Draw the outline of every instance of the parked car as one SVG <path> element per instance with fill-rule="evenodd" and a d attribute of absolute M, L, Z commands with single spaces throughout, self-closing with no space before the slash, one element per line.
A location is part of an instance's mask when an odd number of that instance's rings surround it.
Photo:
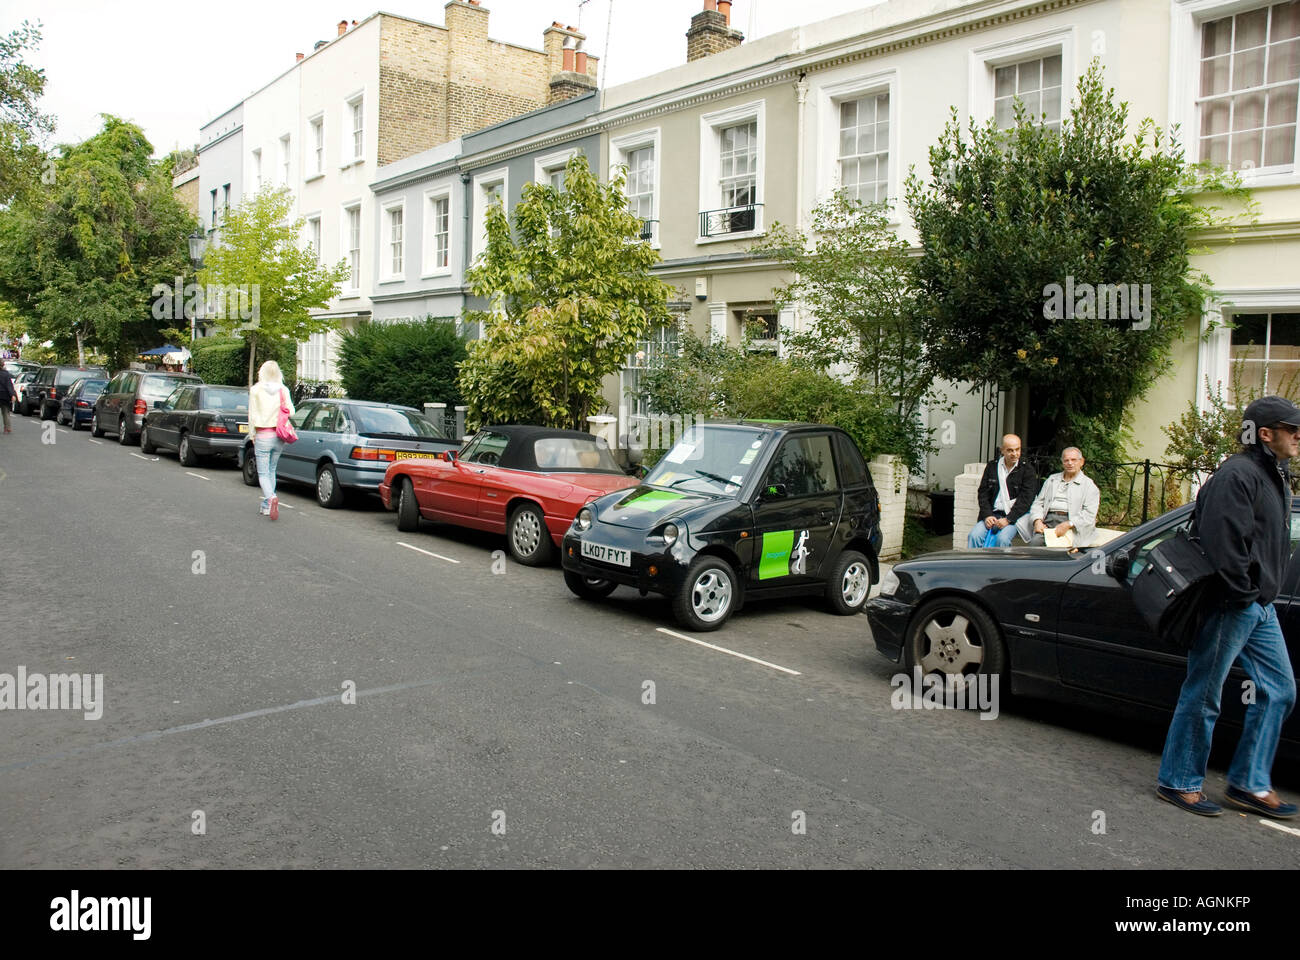
<path fill-rule="evenodd" d="M 507 535 L 509 552 L 522 563 L 537 566 L 548 562 L 579 509 L 599 496 L 636 485 L 614 459 L 603 439 L 581 432 L 532 426 L 490 426 L 479 431 L 460 451 L 451 451 L 442 459 L 394 462 L 389 468 L 378 490 L 386 508 L 396 510 L 398 530 L 417 531 L 420 518 Z"/>
<path fill-rule="evenodd" d="M 107 378 L 107 372 L 104 368 L 69 365 L 49 365 L 41 367 L 35 378 L 26 385 L 22 400 L 24 414 L 38 413 L 41 420 L 54 419 L 58 413 L 63 393 L 77 380 L 83 378 Z"/>
<path fill-rule="evenodd" d="M 27 386 L 35 379 L 39 372 L 39 368 L 24 370 L 14 379 L 15 395 L 11 405 L 11 413 L 26 413 L 24 398 Z"/>
<path fill-rule="evenodd" d="M 841 614 L 859 613 L 879 575 L 877 559 L 881 543 L 879 500 L 862 455 L 845 431 L 826 425 L 748 421 L 714 421 L 690 427 L 637 488 L 605 497 L 579 510 L 563 541 L 564 581 L 577 596 L 599 600 L 621 584 L 668 597 L 679 624 L 696 631 L 717 630 L 748 599 L 823 593 L 832 611 Z"/>
<path fill-rule="evenodd" d="M 1095 549 L 1074 551 L 1036 547 L 937 552 L 897 564 L 884 578 L 879 595 L 867 604 L 866 612 L 876 650 L 891 661 L 902 662 L 908 673 L 998 676 L 998 689 L 1022 695 L 1170 718 L 1186 675 L 1186 654 L 1158 641 L 1131 601 L 1130 584 L 1147 564 L 1147 554 L 1161 541 L 1190 526 L 1193 504 L 1185 504 Z M 1295 650 L 1300 642 L 1300 552 L 1293 552 L 1275 604 L 1295 669 L 1300 669 Z M 1228 725 L 1240 727 L 1245 710 L 1239 692 L 1248 676 L 1234 665 L 1226 683 L 1221 716 Z M 1300 715 L 1293 713 L 1284 727 L 1284 748 L 1300 759 Z M 1300 500 L 1292 499 L 1292 550 L 1300 538 Z"/>
<path fill-rule="evenodd" d="M 176 388 L 166 399 L 154 401 L 153 408 L 145 416 L 140 435 L 141 452 L 152 453 L 159 448 L 176 449 L 180 463 L 186 466 L 197 466 L 202 456 L 220 456 L 236 460 L 248 434 L 248 414 L 249 392 L 247 388 L 220 385 L 186 384 Z"/>
<path fill-rule="evenodd" d="M 441 452 L 457 449 L 458 444 L 446 436 L 444 430 L 412 407 L 363 401 L 322 398 L 305 400 L 291 418 L 299 435 L 297 442 L 286 445 L 277 465 L 277 480 L 313 484 L 319 505 L 335 509 L 344 503 L 347 491 L 376 493 L 389 464 L 399 460 L 433 458 Z M 239 461 L 246 484 L 257 485 L 257 470 L 251 435 L 242 446 Z"/>
<path fill-rule="evenodd" d="M 202 384 L 201 378 L 193 375 L 161 371 L 125 370 L 114 375 L 96 401 L 92 413 L 91 432 L 94 437 L 99 437 L 110 431 L 115 433 L 120 443 L 125 445 L 137 442 L 145 416 L 155 401 L 165 399 L 181 384 Z"/>
<path fill-rule="evenodd" d="M 5 369 L 15 381 L 21 373 L 28 371 L 38 371 L 40 368 L 40 364 L 25 361 L 15 360 L 6 360 L 2 362 Z"/>
<path fill-rule="evenodd" d="M 95 399 L 101 394 L 108 381 L 103 378 L 84 377 L 74 382 L 65 392 L 59 403 L 59 409 L 56 419 L 58 423 L 68 425 L 75 430 L 90 420 Z"/>

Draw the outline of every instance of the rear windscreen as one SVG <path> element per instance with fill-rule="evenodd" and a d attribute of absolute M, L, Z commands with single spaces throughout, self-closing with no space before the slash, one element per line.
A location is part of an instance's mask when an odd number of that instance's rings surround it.
<path fill-rule="evenodd" d="M 147 377 L 142 380 L 139 390 L 141 396 L 151 399 L 163 399 L 167 397 L 179 386 L 195 382 L 189 379 L 166 377 Z"/>
<path fill-rule="evenodd" d="M 210 389 L 203 391 L 201 404 L 202 408 L 231 413 L 248 413 L 249 391 L 242 389 L 220 390 Z"/>
<path fill-rule="evenodd" d="M 350 411 L 356 422 L 358 433 L 363 434 L 407 436 L 436 439 L 445 439 L 445 434 L 429 420 L 413 411 L 389 408 L 355 406 Z"/>
<path fill-rule="evenodd" d="M 93 374 L 98 371 L 90 371 L 83 369 L 56 370 L 55 384 L 61 386 L 68 385 L 78 380 Z"/>

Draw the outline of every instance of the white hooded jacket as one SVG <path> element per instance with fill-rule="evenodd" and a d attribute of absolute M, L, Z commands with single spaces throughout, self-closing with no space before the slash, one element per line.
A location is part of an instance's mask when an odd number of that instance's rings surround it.
<path fill-rule="evenodd" d="M 254 432 L 260 428 L 275 428 L 278 423 L 278 416 L 282 403 L 289 411 L 291 416 L 294 412 L 294 407 L 287 391 L 281 381 L 259 381 L 249 389 L 249 409 L 248 420 L 250 432 Z"/>

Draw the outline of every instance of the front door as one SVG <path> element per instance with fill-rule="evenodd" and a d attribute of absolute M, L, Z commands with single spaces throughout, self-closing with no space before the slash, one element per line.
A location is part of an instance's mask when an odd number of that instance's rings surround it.
<path fill-rule="evenodd" d="M 786 437 L 760 487 L 754 508 L 756 555 L 750 566 L 748 580 L 751 588 L 766 588 L 806 584 L 816 581 L 827 560 L 843 500 L 837 479 L 830 435 L 800 435 Z"/>

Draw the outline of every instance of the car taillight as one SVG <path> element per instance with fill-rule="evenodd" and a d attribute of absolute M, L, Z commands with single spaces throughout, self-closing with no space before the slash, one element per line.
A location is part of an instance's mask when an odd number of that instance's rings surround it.
<path fill-rule="evenodd" d="M 225 434 L 229 432 L 224 425 L 216 423 L 210 423 L 206 426 L 206 430 L 208 433 L 221 434 Z"/>
<path fill-rule="evenodd" d="M 52 386 L 49 391 L 49 399 L 58 399 L 58 394 L 57 387 Z"/>
<path fill-rule="evenodd" d="M 75 406 L 83 408 L 88 408 L 91 406 L 87 401 L 78 399 L 75 403 Z"/>
<path fill-rule="evenodd" d="M 353 447 L 351 453 L 351 459 L 366 461 L 392 461 L 396 460 L 396 452 L 392 450 L 377 449 L 360 447 Z"/>
<path fill-rule="evenodd" d="M 134 414 L 143 415 L 147 412 L 147 404 L 143 399 L 137 398 L 135 401 L 133 409 Z"/>

